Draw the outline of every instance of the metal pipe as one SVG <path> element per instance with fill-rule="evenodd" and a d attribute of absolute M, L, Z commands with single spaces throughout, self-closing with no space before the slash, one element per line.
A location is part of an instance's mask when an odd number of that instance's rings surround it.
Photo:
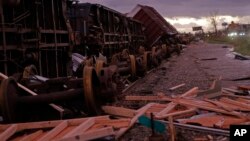
<path fill-rule="evenodd" d="M 83 95 L 83 89 L 77 89 L 73 90 L 65 91 L 61 92 L 57 92 L 45 94 L 40 94 L 36 96 L 22 96 L 17 98 L 17 102 L 20 104 L 39 104 L 43 103 L 46 104 L 58 102 L 64 101 L 68 101 L 69 100 L 81 96 L 79 95 Z"/>

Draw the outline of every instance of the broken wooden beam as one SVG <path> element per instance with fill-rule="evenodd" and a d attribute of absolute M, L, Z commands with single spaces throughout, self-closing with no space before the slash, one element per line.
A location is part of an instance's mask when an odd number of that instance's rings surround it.
<path fill-rule="evenodd" d="M 187 99 L 183 98 L 173 99 L 175 98 L 170 98 L 165 96 L 164 99 L 170 101 L 183 105 L 190 106 L 206 110 L 211 111 L 218 112 L 216 113 L 221 113 L 223 114 L 236 116 L 242 118 L 250 119 L 250 117 L 246 116 L 246 115 L 238 112 L 232 111 L 234 112 L 229 112 L 225 110 L 211 107 L 207 106 L 200 105 L 200 104 L 194 101 L 199 101 L 197 100 L 191 100 L 187 101 Z"/>
<path fill-rule="evenodd" d="M 79 135 L 83 133 L 88 129 L 95 124 L 95 120 L 93 119 L 88 119 L 88 120 L 82 123 L 77 127 L 73 129 L 73 130 L 69 132 L 65 135 L 64 134 L 63 139 L 69 138 L 70 137 Z"/>
<path fill-rule="evenodd" d="M 15 124 L 12 125 L 0 134 L 0 139 L 4 141 L 8 140 L 10 137 L 16 133 L 18 126 Z"/>
<path fill-rule="evenodd" d="M 220 101 L 234 105 L 246 108 L 250 110 L 250 105 L 249 104 L 245 104 L 245 103 L 234 100 L 227 98 L 224 97 L 220 99 Z"/>
<path fill-rule="evenodd" d="M 172 113 L 164 114 L 159 116 L 155 116 L 155 118 L 159 119 L 163 119 L 167 118 L 171 116 L 171 117 L 175 117 L 181 115 L 186 115 L 192 113 L 196 113 L 197 109 L 195 108 L 191 108 L 186 110 L 174 112 Z"/>
<path fill-rule="evenodd" d="M 22 123 L 18 123 L 17 126 L 17 131 L 21 131 L 27 129 L 40 129 L 49 128 L 53 128 L 60 124 L 62 121 L 66 121 L 64 120 L 57 120 L 53 121 L 48 121 L 36 122 Z M 100 116 L 96 117 L 92 117 L 84 118 L 75 119 L 65 120 L 68 121 L 69 126 L 77 126 L 86 121 L 89 119 L 94 118 L 92 119 L 99 120 L 105 120 L 110 119 L 109 116 Z M 7 130 L 7 128 L 8 128 L 13 124 L 6 124 L 4 125 L 0 125 L 0 130 Z"/>
<path fill-rule="evenodd" d="M 176 137 L 176 135 L 175 128 L 173 122 L 173 117 L 171 116 L 168 117 L 169 125 L 169 131 L 170 135 L 169 133 L 170 137 L 170 141 L 175 141 Z"/>
<path fill-rule="evenodd" d="M 54 128 L 40 138 L 38 141 L 46 141 L 51 140 L 58 134 L 62 131 L 68 126 L 68 122 L 66 121 L 64 121 L 62 122 Z"/>
<path fill-rule="evenodd" d="M 39 136 L 43 134 L 43 131 L 41 130 L 39 130 L 35 132 L 25 136 L 21 139 L 18 141 L 30 141 L 34 140 Z"/>
<path fill-rule="evenodd" d="M 61 139 L 58 140 L 62 141 L 77 141 L 81 140 L 84 141 L 97 139 L 102 138 L 108 136 L 114 135 L 115 133 L 112 127 L 105 127 L 107 128 L 103 128 L 95 130 L 80 134 L 80 135 L 71 136 L 67 138 Z"/>
<path fill-rule="evenodd" d="M 185 86 L 185 83 L 181 83 L 183 84 L 180 84 L 176 86 L 169 88 L 170 91 L 172 91 L 184 86 Z"/>
<path fill-rule="evenodd" d="M 130 117 L 128 118 L 134 117 L 136 111 L 135 110 L 121 107 L 107 106 L 102 106 L 102 110 L 107 114 L 118 116 L 125 117 Z"/>
<path fill-rule="evenodd" d="M 121 128 L 116 134 L 116 139 L 118 139 L 125 133 L 133 126 L 140 116 L 144 115 L 147 110 L 156 103 L 150 103 L 145 106 L 141 108 L 136 111 L 136 114 L 131 120 L 129 127 L 125 128 Z"/>
<path fill-rule="evenodd" d="M 164 101 L 166 100 L 162 100 L 162 97 L 164 96 L 127 96 L 126 95 L 125 100 L 132 101 Z"/>

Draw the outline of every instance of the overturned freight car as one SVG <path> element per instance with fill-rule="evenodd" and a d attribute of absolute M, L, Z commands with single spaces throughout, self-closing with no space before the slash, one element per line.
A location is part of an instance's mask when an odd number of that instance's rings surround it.
<path fill-rule="evenodd" d="M 3 72 L 8 75 L 11 75 L 17 72 L 23 72 L 24 68 L 31 65 L 36 67 L 32 70 L 36 73 L 46 77 L 52 77 L 67 76 L 70 72 L 70 53 L 72 48 L 70 38 L 71 27 L 67 21 L 66 9 L 67 7 L 67 0 L 15 0 L 10 1 L 2 0 L 0 11 L 1 18 L 0 19 L 0 72 Z"/>
<path fill-rule="evenodd" d="M 175 39 L 174 35 L 178 33 L 176 29 L 161 16 L 153 7 L 141 5 L 137 5 L 131 12 L 126 15 L 141 22 L 145 28 L 145 30 L 144 31 L 147 38 L 147 46 L 154 46 L 160 44 L 172 44 L 174 43 L 176 39 Z"/>
<path fill-rule="evenodd" d="M 101 53 L 109 59 L 116 53 L 120 52 L 124 49 L 128 49 L 132 51 L 136 50 L 139 46 L 143 44 L 145 40 L 143 30 L 142 32 L 142 27 L 141 23 L 137 21 L 127 17 L 123 14 L 111 9 L 104 6 L 98 4 L 82 3 L 76 3 L 78 4 L 73 4 L 70 10 L 70 22 L 74 31 L 75 52 L 80 52 L 85 55 L 97 55 Z"/>

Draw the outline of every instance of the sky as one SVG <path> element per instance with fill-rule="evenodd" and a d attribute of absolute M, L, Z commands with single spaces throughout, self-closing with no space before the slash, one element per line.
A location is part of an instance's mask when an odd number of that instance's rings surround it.
<path fill-rule="evenodd" d="M 218 12 L 218 22 L 219 28 L 224 28 L 220 25 L 224 22 L 231 23 L 232 20 L 236 23 L 241 23 L 250 24 L 250 0 L 79 0 L 82 2 L 97 3 L 108 7 L 122 13 L 127 13 L 131 11 L 137 4 L 147 5 L 153 7 L 169 22 L 181 32 L 188 32 L 192 31 L 192 27 L 197 26 L 202 26 L 205 31 L 213 30 L 212 29 L 209 19 L 211 13 Z"/>

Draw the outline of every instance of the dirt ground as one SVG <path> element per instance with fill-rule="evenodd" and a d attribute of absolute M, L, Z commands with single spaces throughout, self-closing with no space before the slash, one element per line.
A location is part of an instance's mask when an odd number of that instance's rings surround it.
<path fill-rule="evenodd" d="M 199 43 L 195 43 L 197 44 L 192 44 L 183 50 L 180 56 L 174 55 L 170 58 L 166 60 L 164 60 L 160 66 L 152 71 L 143 78 L 135 85 L 128 91 L 122 95 L 120 101 L 114 104 L 125 107 L 137 109 L 148 103 L 145 102 L 138 102 L 124 101 L 122 97 L 126 95 L 154 95 L 158 93 L 158 92 L 162 92 L 167 95 L 176 95 L 181 94 L 194 87 L 198 87 L 202 90 L 208 89 L 213 81 L 214 80 L 222 76 L 222 87 L 227 87 L 236 86 L 242 84 L 250 84 L 250 80 L 242 81 L 231 81 L 231 79 L 235 79 L 250 76 L 250 60 L 238 60 L 234 59 L 234 56 L 231 51 L 232 50 L 230 45 L 215 44 Z M 146 140 L 146 137 L 151 135 L 151 130 L 138 124 L 133 128 L 120 139 L 126 141 L 142 141 Z M 188 141 L 192 140 L 196 137 L 206 138 L 212 140 L 230 140 L 226 137 L 220 136 L 207 135 L 206 133 L 202 133 L 178 129 L 177 130 L 177 140 L 183 141 L 188 140 Z M 186 85 L 174 91 L 169 91 L 169 88 L 183 83 Z"/>

